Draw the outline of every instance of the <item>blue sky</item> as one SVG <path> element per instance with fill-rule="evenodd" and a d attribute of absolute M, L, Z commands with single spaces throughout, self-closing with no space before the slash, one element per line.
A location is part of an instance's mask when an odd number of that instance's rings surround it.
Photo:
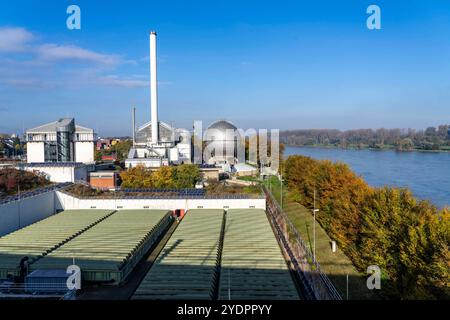
<path fill-rule="evenodd" d="M 259 1 L 246 0 L 122 1 L 62 0 L 26 1 L 3 1 L 0 13 L 0 132 L 15 132 L 66 116 L 74 116 L 79 124 L 94 128 L 102 135 L 130 135 L 130 107 L 136 105 L 139 125 L 149 120 L 149 55 L 148 32 L 155 29 L 158 33 L 159 119 L 189 129 L 194 120 L 203 120 L 205 124 L 220 118 L 225 118 L 244 128 L 336 128 L 340 129 L 392 127 L 419 128 L 450 122 L 450 1 L 374 1 L 354 0 L 328 1 Z M 66 29 L 66 8 L 71 4 L 80 5 L 82 15 L 82 30 Z M 381 7 L 382 30 L 368 30 L 366 26 L 366 9 L 371 3 Z"/>

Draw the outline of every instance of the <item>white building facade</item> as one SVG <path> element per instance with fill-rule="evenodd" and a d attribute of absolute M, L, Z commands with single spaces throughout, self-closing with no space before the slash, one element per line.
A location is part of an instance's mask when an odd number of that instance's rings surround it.
<path fill-rule="evenodd" d="M 36 163 L 20 164 L 15 167 L 20 170 L 24 170 L 43 175 L 50 181 L 56 183 L 72 182 L 73 183 L 88 183 L 88 173 L 95 170 L 95 164 L 86 164 L 75 162 L 48 162 L 40 163 L 34 162 Z"/>
<path fill-rule="evenodd" d="M 33 128 L 26 131 L 27 151 L 27 163 L 34 163 L 57 162 L 76 162 L 88 164 L 94 163 L 94 148 L 96 137 L 94 130 L 84 127 L 75 124 L 74 118 L 64 118 L 56 121 Z"/>

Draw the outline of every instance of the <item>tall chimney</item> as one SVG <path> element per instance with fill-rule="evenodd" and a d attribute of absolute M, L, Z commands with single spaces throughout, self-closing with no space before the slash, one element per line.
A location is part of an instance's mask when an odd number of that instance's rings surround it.
<path fill-rule="evenodd" d="M 157 69 L 156 46 L 156 32 L 152 31 L 150 34 L 150 77 L 151 111 L 151 115 L 152 137 L 152 143 L 157 144 L 159 140 L 158 133 L 158 109 L 157 102 L 158 104 L 157 97 Z"/>
<path fill-rule="evenodd" d="M 132 125 L 133 129 L 132 136 L 133 147 L 134 147 L 136 142 L 135 137 L 136 130 L 135 119 L 135 113 L 136 109 L 133 105 L 132 112 Z"/>

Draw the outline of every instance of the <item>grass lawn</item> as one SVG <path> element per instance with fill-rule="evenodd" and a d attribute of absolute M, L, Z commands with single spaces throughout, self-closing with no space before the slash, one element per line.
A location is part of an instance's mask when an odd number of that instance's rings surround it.
<path fill-rule="evenodd" d="M 238 180 L 239 180 L 251 182 L 255 182 L 259 181 L 259 178 L 254 176 L 239 176 L 235 178 Z"/>
<path fill-rule="evenodd" d="M 357 271 L 348 257 L 339 249 L 334 254 L 331 250 L 331 239 L 316 221 L 316 259 L 319 263 L 323 272 L 326 273 L 341 295 L 341 297 L 345 300 L 347 296 L 347 282 L 346 277 L 349 276 L 349 282 L 348 299 L 375 299 L 377 298 L 372 291 L 368 290 L 366 286 L 366 277 Z M 283 208 L 285 212 L 299 232 L 305 243 L 312 249 L 313 245 L 313 220 L 312 211 L 295 202 L 290 199 L 288 192 L 284 188 L 283 193 Z M 276 177 L 272 177 L 270 181 L 265 183 L 280 204 L 280 182 Z"/>

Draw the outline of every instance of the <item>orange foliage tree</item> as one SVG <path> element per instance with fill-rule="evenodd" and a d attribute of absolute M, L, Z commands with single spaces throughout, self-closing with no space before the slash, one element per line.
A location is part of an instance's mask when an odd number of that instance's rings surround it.
<path fill-rule="evenodd" d="M 402 298 L 449 298 L 450 278 L 450 214 L 448 209 L 439 210 L 429 202 L 416 200 L 409 190 L 396 188 L 372 188 L 360 177 L 353 173 L 347 165 L 324 160 L 317 160 L 302 156 L 291 156 L 285 161 L 284 174 L 289 190 L 296 201 L 309 208 L 313 207 L 314 191 L 316 189 L 316 206 L 320 209 L 316 218 L 332 239 L 335 239 L 360 271 L 365 272 L 368 265 L 378 265 L 383 271 L 384 288 L 383 293 L 389 297 Z"/>

